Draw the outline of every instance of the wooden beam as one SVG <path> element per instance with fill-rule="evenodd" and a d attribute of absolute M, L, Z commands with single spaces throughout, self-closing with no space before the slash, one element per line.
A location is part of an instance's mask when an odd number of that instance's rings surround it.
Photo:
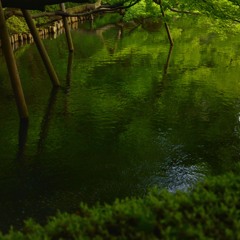
<path fill-rule="evenodd" d="M 28 111 L 23 91 L 17 66 L 14 54 L 13 55 L 13 50 L 11 45 L 9 35 L 6 24 L 4 16 L 4 13 L 1 0 L 0 1 L 0 36 L 2 43 L 2 49 L 6 62 L 9 74 L 14 95 L 17 106 L 20 119 L 28 119 Z"/>
<path fill-rule="evenodd" d="M 54 87 L 56 87 L 60 86 L 60 84 L 57 75 L 50 59 L 37 30 L 33 20 L 28 10 L 22 9 L 21 10 L 28 26 L 32 35 L 39 52 L 42 58 L 44 64 L 46 68 L 51 80 Z"/>
<path fill-rule="evenodd" d="M 165 22 L 164 23 L 165 27 L 168 37 L 169 41 L 171 46 L 175 45 L 174 44 L 171 34 L 168 24 Z M 162 0 L 159 0 L 159 3 L 161 12 L 163 19 L 163 21 L 165 21 L 164 17 L 165 19 L 165 14 L 162 4 Z"/>
<path fill-rule="evenodd" d="M 63 25 L 64 23 L 65 32 L 67 40 L 68 48 L 71 53 L 72 51 L 73 53 L 74 49 L 73 43 L 70 30 L 68 23 L 67 17 L 63 16 Z M 63 3 L 62 4 L 61 2 L 60 7 L 63 12 L 66 12 L 65 4 Z"/>

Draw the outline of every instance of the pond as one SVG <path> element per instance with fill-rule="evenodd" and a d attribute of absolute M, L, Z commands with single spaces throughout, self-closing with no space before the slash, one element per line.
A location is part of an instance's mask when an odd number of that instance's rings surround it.
<path fill-rule="evenodd" d="M 4 60 L 0 54 L 0 194 L 0 210 L 1 214 L 0 229 L 6 231 L 10 225 L 21 228 L 23 219 L 31 217 L 43 223 L 47 216 L 53 215 L 57 210 L 75 212 L 81 200 L 91 205 L 97 202 L 112 202 L 117 198 L 123 198 L 131 196 L 144 196 L 150 187 L 166 188 L 173 193 L 177 190 L 187 191 L 207 176 L 222 174 L 233 169 L 239 160 L 240 150 L 240 48 L 239 36 L 230 36 L 223 38 L 211 32 L 206 32 L 206 25 L 183 19 L 175 22 L 170 26 L 176 45 L 171 49 L 163 26 L 139 26 L 135 28 L 110 25 L 93 30 L 87 24 L 72 32 L 75 49 L 74 54 L 68 54 L 65 37 L 61 35 L 55 39 L 45 39 L 44 43 L 60 78 L 61 88 L 56 91 L 52 91 L 51 83 L 34 44 L 25 45 L 15 52 L 30 115 L 30 120 L 28 128 L 19 125 L 17 112 Z"/>

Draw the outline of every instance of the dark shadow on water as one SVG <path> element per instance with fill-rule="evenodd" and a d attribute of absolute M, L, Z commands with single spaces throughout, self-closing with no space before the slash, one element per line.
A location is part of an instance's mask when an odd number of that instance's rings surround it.
<path fill-rule="evenodd" d="M 171 44 L 170 46 L 167 58 L 166 62 L 164 66 L 164 77 L 168 72 L 169 66 L 172 53 L 173 47 Z"/>
<path fill-rule="evenodd" d="M 163 67 L 162 75 L 160 79 L 161 79 L 157 85 L 156 89 L 155 87 L 156 93 L 157 97 L 158 95 L 157 99 L 159 98 L 166 87 L 166 86 L 168 83 L 168 74 L 170 63 L 170 62 L 173 48 L 174 47 L 170 45 L 166 61 Z"/>
<path fill-rule="evenodd" d="M 42 121 L 39 136 L 39 140 L 37 148 L 37 154 L 41 152 L 44 145 L 44 143 L 47 137 L 50 123 L 50 121 L 54 111 L 54 107 L 57 99 L 57 94 L 59 90 L 60 89 L 53 88 L 50 94 L 50 95 L 47 107 Z"/>
<path fill-rule="evenodd" d="M 73 63 L 74 53 L 72 52 L 70 52 L 68 56 L 68 63 L 67 68 L 66 81 L 67 93 L 69 89 L 71 84 L 72 74 L 72 69 Z"/>
<path fill-rule="evenodd" d="M 46 182 L 45 176 L 42 167 L 41 162 L 35 161 L 40 153 L 43 151 L 47 137 L 49 133 L 49 129 L 51 125 L 51 120 L 53 116 L 59 89 L 52 89 L 42 120 L 39 131 L 39 139 L 35 149 L 27 149 L 27 143 L 31 144 L 31 139 L 28 138 L 29 121 L 20 121 L 19 130 L 19 136 L 18 149 L 16 158 L 17 162 L 14 162 L 13 173 L 11 177 L 12 182 L 6 187 L 5 181 L 2 181 L 1 186 L 5 184 L 5 188 L 1 189 L 2 193 L 2 197 L 0 203 L 0 209 L 2 216 L 0 223 L 0 231 L 6 233 L 10 230 L 10 225 L 13 225 L 15 229 L 22 230 L 24 225 L 24 220 L 29 218 L 36 219 L 40 224 L 45 224 L 46 222 L 47 215 L 54 215 L 57 211 L 51 206 L 43 206 L 42 202 L 39 199 L 40 195 L 44 196 L 48 195 L 49 187 Z"/>
<path fill-rule="evenodd" d="M 21 159 L 24 155 L 25 148 L 27 140 L 28 131 L 29 125 L 29 120 L 27 119 L 21 119 L 19 125 L 18 142 L 18 146 L 17 159 Z"/>

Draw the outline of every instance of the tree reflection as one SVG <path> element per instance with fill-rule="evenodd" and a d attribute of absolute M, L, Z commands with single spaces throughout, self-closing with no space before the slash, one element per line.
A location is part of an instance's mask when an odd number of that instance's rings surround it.
<path fill-rule="evenodd" d="M 73 52 L 70 52 L 68 56 L 68 62 L 67 69 L 66 80 L 66 84 L 68 90 L 70 87 L 71 80 L 72 76 L 72 72 L 73 60 L 74 56 Z"/>
<path fill-rule="evenodd" d="M 28 119 L 21 119 L 19 125 L 18 143 L 18 146 L 17 159 L 21 159 L 24 155 L 25 147 L 27 141 L 27 137 L 28 133 L 29 123 Z"/>
<path fill-rule="evenodd" d="M 41 152 L 45 141 L 47 137 L 49 128 L 50 121 L 52 117 L 54 108 L 56 101 L 57 97 L 58 89 L 53 88 L 50 95 L 47 107 L 45 113 L 45 114 L 42 121 L 40 130 L 38 146 L 37 147 L 37 154 Z"/>

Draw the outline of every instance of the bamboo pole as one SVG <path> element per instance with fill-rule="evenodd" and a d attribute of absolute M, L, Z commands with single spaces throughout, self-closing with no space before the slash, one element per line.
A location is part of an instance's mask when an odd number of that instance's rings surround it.
<path fill-rule="evenodd" d="M 68 24 L 67 17 L 63 16 L 63 22 L 65 30 L 66 38 L 67 38 L 68 48 L 70 52 L 73 52 L 74 50 L 73 42 L 72 39 L 69 26 Z M 63 12 L 66 12 L 65 4 L 63 3 L 62 4 L 61 2 L 60 7 Z"/>
<path fill-rule="evenodd" d="M 11 83 L 14 94 L 15 99 L 17 106 L 20 119 L 28 119 L 28 111 L 23 91 L 19 74 L 15 58 L 14 56 L 12 47 L 10 42 L 9 35 L 6 24 L 1 0 L 0 1 L 0 36 L 2 43 L 2 49 L 4 56 L 5 57 L 8 70 L 11 81 Z"/>
<path fill-rule="evenodd" d="M 54 87 L 56 87 L 60 86 L 60 84 L 56 73 L 49 57 L 44 45 L 43 44 L 35 25 L 31 16 L 28 10 L 22 9 L 21 10 L 22 12 L 26 22 L 29 28 L 37 47 L 40 54 L 42 58 L 44 64 L 46 68 L 51 80 Z"/>
<path fill-rule="evenodd" d="M 175 45 L 174 44 L 170 31 L 168 24 L 165 22 L 164 23 L 165 27 L 168 37 L 169 41 L 171 46 Z M 159 0 L 159 2 L 161 13 L 163 18 L 165 18 L 165 13 L 163 9 L 162 2 L 162 0 Z"/>

